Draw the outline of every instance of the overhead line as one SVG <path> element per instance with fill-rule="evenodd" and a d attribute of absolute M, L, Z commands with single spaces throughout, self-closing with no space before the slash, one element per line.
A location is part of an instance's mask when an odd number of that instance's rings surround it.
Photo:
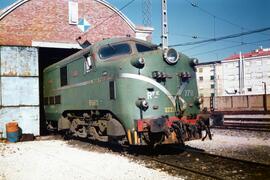
<path fill-rule="evenodd" d="M 242 26 L 232 22 L 222 17 L 216 15 L 201 7 L 194 3 L 189 0 L 185 0 L 187 3 L 196 8 L 197 8 L 203 12 L 213 17 L 215 21 L 216 18 L 229 24 L 236 27 L 243 29 L 249 30 L 251 30 Z M 261 34 L 269 36 L 269 34 L 265 34 L 263 33 Z"/>
<path fill-rule="evenodd" d="M 254 42 L 250 42 L 238 45 L 230 46 L 225 47 L 221 48 L 208 51 L 195 54 L 194 54 L 190 56 L 195 56 L 205 54 L 211 53 L 217 51 L 228 49 L 241 46 L 243 45 L 256 44 L 258 43 L 270 41 L 270 39 L 265 39 L 267 40 L 263 40 Z"/>
<path fill-rule="evenodd" d="M 240 33 L 234 34 L 229 35 L 216 38 L 212 38 L 205 40 L 198 41 L 194 42 L 189 42 L 177 44 L 169 46 L 170 47 L 186 46 L 191 45 L 199 44 L 208 42 L 224 40 L 225 39 L 229 39 L 238 37 L 251 34 L 262 32 L 270 30 L 270 27 L 265 27 L 267 28 L 255 29 L 257 30 L 248 31 Z"/>
<path fill-rule="evenodd" d="M 170 36 L 178 36 L 187 37 L 195 39 L 204 39 L 205 40 L 211 38 L 209 37 L 195 36 L 184 34 L 177 34 L 179 33 L 176 34 L 172 33 L 174 34 L 170 34 Z M 236 43 L 241 43 L 244 41 L 237 41 L 231 40 L 227 40 L 225 41 Z"/>

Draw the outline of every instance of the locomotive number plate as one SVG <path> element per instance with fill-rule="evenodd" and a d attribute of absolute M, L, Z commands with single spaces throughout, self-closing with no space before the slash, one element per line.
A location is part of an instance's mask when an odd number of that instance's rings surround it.
<path fill-rule="evenodd" d="M 165 113 L 168 113 L 175 112 L 174 108 L 172 107 L 165 107 Z"/>

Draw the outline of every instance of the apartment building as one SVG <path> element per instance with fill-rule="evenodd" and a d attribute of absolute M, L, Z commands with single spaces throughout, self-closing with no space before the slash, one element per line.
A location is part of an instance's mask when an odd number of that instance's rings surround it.
<path fill-rule="evenodd" d="M 246 95 L 251 95 L 264 94 L 265 90 L 270 95 L 270 48 L 262 48 L 246 53 L 241 53 L 232 55 L 225 59 L 221 61 L 217 61 L 202 63 L 200 63 L 196 66 L 197 70 L 197 79 L 199 94 L 205 97 L 227 96 Z"/>

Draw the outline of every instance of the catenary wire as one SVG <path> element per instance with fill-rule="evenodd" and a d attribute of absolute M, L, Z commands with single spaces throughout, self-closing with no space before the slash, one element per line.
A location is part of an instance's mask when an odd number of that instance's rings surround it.
<path fill-rule="evenodd" d="M 224 50 L 236 47 L 243 46 L 243 45 L 246 46 L 244 45 L 256 44 L 258 43 L 270 41 L 270 39 L 266 39 L 266 40 L 257 41 L 253 42 L 248 42 L 243 44 L 230 46 L 225 47 L 221 48 L 208 51 L 195 54 L 194 54 L 190 56 L 194 56 L 201 55 L 211 53 L 217 51 Z"/>
<path fill-rule="evenodd" d="M 234 38 L 239 37 L 246 35 L 253 34 L 266 31 L 270 30 L 270 27 L 265 27 L 267 28 L 264 28 L 248 31 L 235 34 L 233 34 L 229 35 L 216 38 L 212 38 L 205 40 L 198 41 L 192 42 L 188 42 L 176 44 L 169 46 L 170 47 L 186 46 L 191 45 L 199 44 L 209 42 L 218 41 L 226 39 Z"/>

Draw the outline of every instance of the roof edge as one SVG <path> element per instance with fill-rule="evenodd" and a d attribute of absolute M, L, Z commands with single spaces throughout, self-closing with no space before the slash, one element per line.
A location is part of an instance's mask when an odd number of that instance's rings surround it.
<path fill-rule="evenodd" d="M 15 2 L 1 11 L 0 16 L 0 20 L 4 18 L 4 17 L 10 13 L 18 7 L 27 2 L 31 0 L 19 0 Z"/>
<path fill-rule="evenodd" d="M 112 10 L 116 13 L 130 26 L 132 30 L 138 33 L 138 32 L 145 33 L 149 33 L 153 32 L 154 28 L 151 27 L 137 26 L 126 16 L 119 10 L 111 4 L 104 0 L 94 0 L 106 6 Z M 15 2 L 1 11 L 0 12 L 0 20 L 2 19 L 18 7 L 27 2 L 31 0 L 19 0 Z"/>

